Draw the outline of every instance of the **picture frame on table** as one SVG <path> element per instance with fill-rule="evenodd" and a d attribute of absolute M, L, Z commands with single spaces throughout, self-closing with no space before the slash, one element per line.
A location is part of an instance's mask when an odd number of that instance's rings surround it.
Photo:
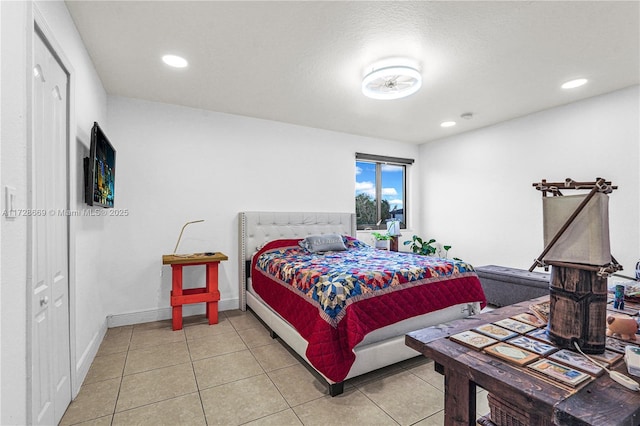
<path fill-rule="evenodd" d="M 509 362 L 513 363 L 519 366 L 524 366 L 540 358 L 539 355 L 516 346 L 503 342 L 485 348 L 484 351 L 488 354 Z"/>
<path fill-rule="evenodd" d="M 560 382 L 568 385 L 574 387 L 591 378 L 591 376 L 585 373 L 564 365 L 555 361 L 548 359 L 543 359 L 527 366 L 529 368 L 548 377 L 550 377 Z"/>
<path fill-rule="evenodd" d="M 491 323 L 475 327 L 477 328 L 472 329 L 500 341 L 503 341 L 519 335 L 518 333 L 499 326 Z"/>
<path fill-rule="evenodd" d="M 471 348 L 479 351 L 488 346 L 493 344 L 498 343 L 498 340 L 480 333 L 470 330 L 459 333 L 450 336 L 449 339 L 456 342 Z"/>

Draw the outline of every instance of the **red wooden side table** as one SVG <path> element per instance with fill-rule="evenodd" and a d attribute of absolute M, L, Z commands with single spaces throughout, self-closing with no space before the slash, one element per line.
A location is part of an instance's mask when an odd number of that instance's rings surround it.
<path fill-rule="evenodd" d="M 202 253 L 187 255 L 163 255 L 162 259 L 164 265 L 169 264 L 172 268 L 172 288 L 170 301 L 172 308 L 172 324 L 173 330 L 178 330 L 182 329 L 182 305 L 194 303 L 206 303 L 206 316 L 211 324 L 218 324 L 218 302 L 220 299 L 220 294 L 218 290 L 218 268 L 219 262 L 228 260 L 228 257 L 222 253 L 218 252 L 209 255 Z M 184 266 L 197 266 L 200 265 L 206 265 L 206 287 L 183 289 L 182 271 Z"/>

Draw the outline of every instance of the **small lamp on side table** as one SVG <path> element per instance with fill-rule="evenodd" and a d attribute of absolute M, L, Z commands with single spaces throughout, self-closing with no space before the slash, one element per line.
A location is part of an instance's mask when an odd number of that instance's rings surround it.
<path fill-rule="evenodd" d="M 203 218 L 202 220 L 197 220 L 186 222 L 181 229 L 176 245 L 173 252 L 173 256 L 182 256 L 177 254 L 177 252 L 183 233 L 185 228 L 189 225 L 195 223 L 204 222 Z"/>

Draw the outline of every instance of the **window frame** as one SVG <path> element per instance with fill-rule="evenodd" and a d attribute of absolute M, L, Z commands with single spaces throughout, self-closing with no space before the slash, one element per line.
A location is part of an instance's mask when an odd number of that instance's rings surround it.
<path fill-rule="evenodd" d="M 408 192 L 407 187 L 408 166 L 414 163 L 413 159 L 383 156 L 368 154 L 356 153 L 355 160 L 355 165 L 359 162 L 365 162 L 375 164 L 375 193 L 376 213 L 376 218 L 380 225 L 361 225 L 356 223 L 357 230 L 375 230 L 386 229 L 386 224 L 381 224 L 382 208 L 382 190 L 383 186 L 382 179 L 382 169 L 383 165 L 388 165 L 399 166 L 403 168 L 403 183 L 402 187 L 403 213 L 403 219 L 400 223 L 400 229 L 407 229 L 408 217 L 408 208 L 409 201 L 407 197 Z M 357 195 L 354 190 L 354 200 Z"/>

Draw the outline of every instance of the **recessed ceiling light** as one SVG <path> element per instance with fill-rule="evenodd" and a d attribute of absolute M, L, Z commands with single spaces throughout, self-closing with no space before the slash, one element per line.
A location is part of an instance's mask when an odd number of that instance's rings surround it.
<path fill-rule="evenodd" d="M 456 122 L 454 121 L 445 121 L 440 124 L 441 127 L 451 127 L 456 125 Z"/>
<path fill-rule="evenodd" d="M 568 81 L 563 84 L 562 84 L 561 88 L 566 89 L 570 89 L 579 87 L 587 83 L 588 80 L 584 78 L 579 78 L 581 79 L 576 79 L 569 81 Z"/>
<path fill-rule="evenodd" d="M 188 66 L 188 64 L 187 60 L 179 56 L 175 55 L 164 55 L 162 58 L 163 62 L 168 65 L 177 68 L 184 68 Z"/>
<path fill-rule="evenodd" d="M 422 77 L 416 66 L 414 66 L 410 60 L 400 58 L 394 59 L 380 61 L 370 67 L 368 72 L 364 76 L 362 82 L 362 91 L 364 95 L 370 98 L 382 100 L 390 100 L 403 98 L 415 93 L 421 88 L 422 82 Z"/>

